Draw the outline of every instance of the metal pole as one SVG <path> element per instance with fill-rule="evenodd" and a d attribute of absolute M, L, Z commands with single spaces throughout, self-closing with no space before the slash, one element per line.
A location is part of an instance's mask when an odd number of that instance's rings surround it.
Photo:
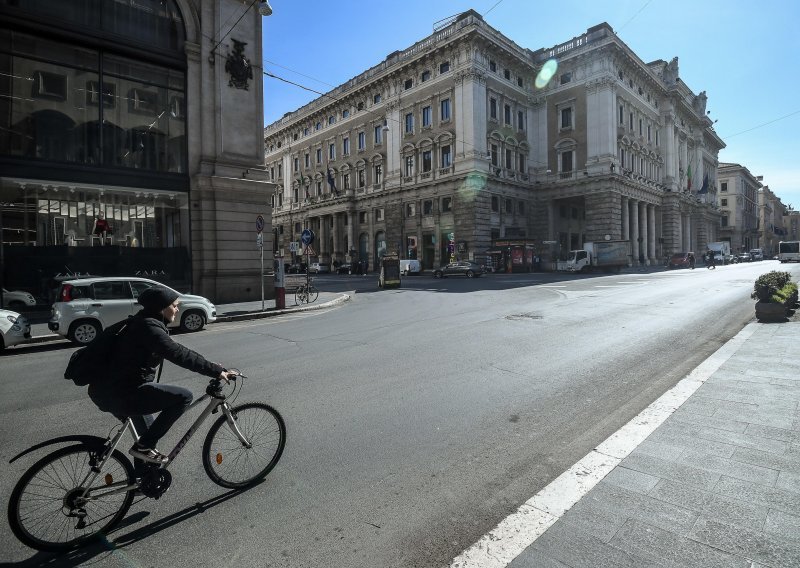
<path fill-rule="evenodd" d="M 264 264 L 263 245 L 263 241 L 260 250 L 260 256 L 261 278 L 261 310 L 264 311 L 265 309 L 265 302 L 264 279 Z"/>

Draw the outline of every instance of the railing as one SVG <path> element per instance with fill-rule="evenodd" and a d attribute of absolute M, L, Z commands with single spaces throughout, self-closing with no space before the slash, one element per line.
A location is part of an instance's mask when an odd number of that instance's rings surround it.
<path fill-rule="evenodd" d="M 431 172 L 429 171 L 427 172 L 422 172 L 420 175 L 420 179 L 429 179 L 431 176 Z"/>
<path fill-rule="evenodd" d="M 565 172 L 559 172 L 558 175 L 558 179 L 561 180 L 568 180 L 575 179 L 575 173 L 577 172 L 572 171 L 569 171 Z"/>
<path fill-rule="evenodd" d="M 401 180 L 405 183 L 409 183 L 413 182 L 413 176 L 404 176 Z"/>
<path fill-rule="evenodd" d="M 448 166 L 448 167 L 441 168 L 438 170 L 438 174 L 441 175 L 447 175 L 452 173 L 452 166 Z"/>

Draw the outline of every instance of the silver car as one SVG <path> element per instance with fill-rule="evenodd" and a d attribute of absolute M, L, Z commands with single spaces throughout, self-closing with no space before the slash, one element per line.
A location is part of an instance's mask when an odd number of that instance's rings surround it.
<path fill-rule="evenodd" d="M 12 311 L 0 309 L 0 351 L 8 347 L 27 341 L 31 336 L 31 332 L 30 325 L 26 319 L 18 313 Z"/>
<path fill-rule="evenodd" d="M 138 296 L 145 290 L 153 286 L 165 286 L 158 282 L 144 278 L 130 277 L 104 277 L 69 280 L 62 282 L 52 308 L 51 317 L 48 326 L 50 330 L 67 338 L 76 343 L 84 345 L 92 342 L 102 330 L 138 312 L 142 308 L 137 302 Z M 180 317 L 168 326 L 192 332 L 201 330 L 206 324 L 216 320 L 217 315 L 215 306 L 208 299 L 198 296 L 175 293 L 179 295 L 180 307 Z"/>

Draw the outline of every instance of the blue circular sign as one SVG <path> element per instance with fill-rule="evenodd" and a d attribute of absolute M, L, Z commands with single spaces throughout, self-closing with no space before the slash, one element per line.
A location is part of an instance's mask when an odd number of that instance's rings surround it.
<path fill-rule="evenodd" d="M 256 221 L 256 229 L 258 233 L 262 233 L 265 223 L 263 216 L 259 215 L 258 214 Z"/>
<path fill-rule="evenodd" d="M 314 232 L 309 229 L 304 229 L 301 234 L 301 242 L 307 246 L 314 242 Z"/>

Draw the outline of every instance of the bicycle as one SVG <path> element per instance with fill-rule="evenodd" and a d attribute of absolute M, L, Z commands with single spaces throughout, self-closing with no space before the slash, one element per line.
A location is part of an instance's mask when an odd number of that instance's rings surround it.
<path fill-rule="evenodd" d="M 137 492 L 154 499 L 159 499 L 171 485 L 172 477 L 168 468 L 207 418 L 221 410 L 222 414 L 212 425 L 204 441 L 202 459 L 204 470 L 211 480 L 222 487 L 234 489 L 246 488 L 260 481 L 274 468 L 280 458 L 286 443 L 286 428 L 283 419 L 275 409 L 265 403 L 251 402 L 232 407 L 227 401 L 238 396 L 236 381 L 247 377 L 236 371 L 233 390 L 228 396 L 223 391 L 222 379 L 210 380 L 204 395 L 189 405 L 191 410 L 208 399 L 207 406 L 170 453 L 166 464 L 145 464 L 136 472 L 129 459 L 117 448 L 125 432 L 130 432 L 135 442 L 138 438 L 132 419 L 128 417 L 105 438 L 86 435 L 63 436 L 36 445 L 12 458 L 10 463 L 35 450 L 50 445 L 73 441 L 79 443 L 55 450 L 34 463 L 22 476 L 14 487 L 8 506 L 8 520 L 14 535 L 27 546 L 41 551 L 60 552 L 84 545 L 106 534 L 122 520 L 129 509 Z"/>
<path fill-rule="evenodd" d="M 295 296 L 296 304 L 311 303 L 317 300 L 319 292 L 311 283 L 310 279 L 309 282 L 301 284 L 298 286 L 295 292 Z"/>

